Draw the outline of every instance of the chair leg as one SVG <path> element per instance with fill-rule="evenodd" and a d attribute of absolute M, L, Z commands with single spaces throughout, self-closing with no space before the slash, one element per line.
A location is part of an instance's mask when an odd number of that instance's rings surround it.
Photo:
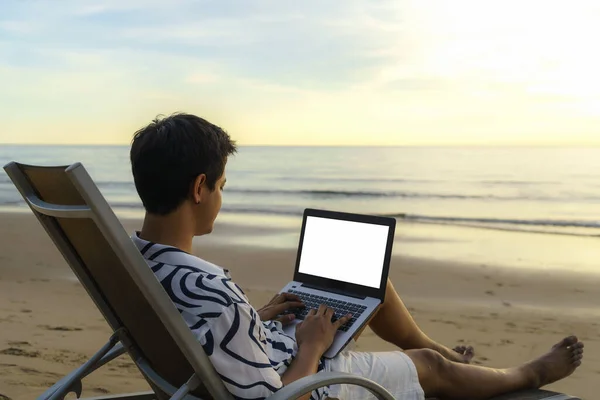
<path fill-rule="evenodd" d="M 157 400 L 155 393 L 151 391 L 143 392 L 127 394 L 116 395 L 104 396 L 89 398 L 84 398 L 79 400 Z"/>
<path fill-rule="evenodd" d="M 187 382 L 183 385 L 171 396 L 170 400 L 183 400 L 188 393 L 200 386 L 201 382 L 195 373 Z"/>
<path fill-rule="evenodd" d="M 106 363 L 126 352 L 123 346 L 119 345 L 119 338 L 120 332 L 114 332 L 106 344 L 86 362 L 59 381 L 39 397 L 38 400 L 62 400 L 68 393 L 73 392 L 80 398 L 82 391 L 82 385 L 81 380 L 95 370 Z"/>

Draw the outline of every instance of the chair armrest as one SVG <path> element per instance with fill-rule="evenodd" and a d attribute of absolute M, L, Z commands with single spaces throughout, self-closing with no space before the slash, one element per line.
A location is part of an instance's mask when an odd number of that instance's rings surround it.
<path fill-rule="evenodd" d="M 302 396 L 309 393 L 315 389 L 334 384 L 350 384 L 360 386 L 368 390 L 380 400 L 394 400 L 393 396 L 384 388 L 380 385 L 366 378 L 348 373 L 336 372 L 323 372 L 302 378 L 285 386 L 269 397 L 268 400 L 290 400 L 297 399 Z"/>

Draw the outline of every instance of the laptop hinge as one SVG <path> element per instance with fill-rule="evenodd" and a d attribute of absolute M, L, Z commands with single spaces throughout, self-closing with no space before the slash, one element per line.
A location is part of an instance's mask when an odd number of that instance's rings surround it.
<path fill-rule="evenodd" d="M 332 288 L 327 287 L 327 288 L 309 284 L 305 283 L 302 283 L 302 286 L 307 288 L 316 289 L 324 291 L 338 294 L 363 300 L 366 299 L 366 296 L 362 296 L 346 292 Z"/>

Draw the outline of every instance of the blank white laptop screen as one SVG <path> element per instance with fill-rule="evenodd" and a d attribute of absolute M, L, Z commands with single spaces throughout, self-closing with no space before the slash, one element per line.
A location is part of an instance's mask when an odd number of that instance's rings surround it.
<path fill-rule="evenodd" d="M 389 226 L 308 216 L 306 222 L 300 259 L 299 268 L 300 273 L 376 288 L 380 286 L 389 231 Z"/>

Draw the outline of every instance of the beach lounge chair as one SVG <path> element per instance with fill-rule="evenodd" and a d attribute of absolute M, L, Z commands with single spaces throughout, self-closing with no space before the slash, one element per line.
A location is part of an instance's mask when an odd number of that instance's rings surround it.
<path fill-rule="evenodd" d="M 81 397 L 83 378 L 110 361 L 127 353 L 153 390 L 147 392 L 97 397 L 93 399 L 161 400 L 168 399 L 232 399 L 201 346 L 192 333 L 85 169 L 80 163 L 57 167 L 39 167 L 10 162 L 4 169 L 111 327 L 113 334 L 94 356 L 41 395 L 39 399 L 62 399 L 71 392 Z M 303 378 L 283 388 L 271 396 L 269 400 L 295 399 L 319 387 L 332 384 L 351 384 L 363 386 L 372 392 L 378 399 L 393 400 L 392 396 L 380 385 L 361 377 L 343 373 L 326 372 Z M 544 390 L 510 394 L 501 399 L 527 399 L 564 400 L 576 398 Z"/>

